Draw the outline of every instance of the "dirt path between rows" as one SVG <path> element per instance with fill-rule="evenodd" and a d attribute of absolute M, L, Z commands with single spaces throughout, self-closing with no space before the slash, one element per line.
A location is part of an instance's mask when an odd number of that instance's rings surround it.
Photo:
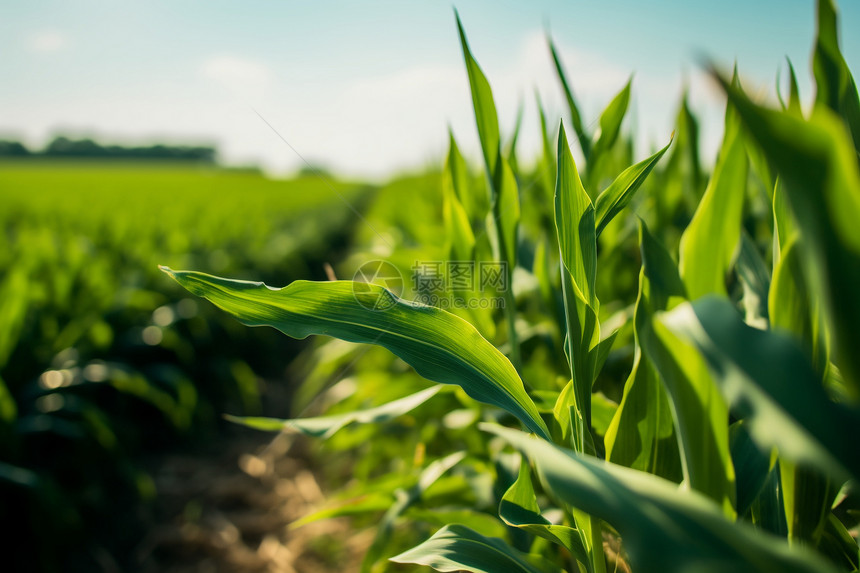
<path fill-rule="evenodd" d="M 358 570 L 361 559 L 372 538 L 372 530 L 353 532 L 347 519 L 324 520 L 290 530 L 288 525 L 320 505 L 326 497 L 316 478 L 303 440 L 287 435 L 277 436 L 239 429 L 214 452 L 195 454 L 172 454 L 160 460 L 152 474 L 159 494 L 154 507 L 155 525 L 139 544 L 134 557 L 139 573 L 219 573 L 223 572 L 282 573 L 347 573 Z"/>

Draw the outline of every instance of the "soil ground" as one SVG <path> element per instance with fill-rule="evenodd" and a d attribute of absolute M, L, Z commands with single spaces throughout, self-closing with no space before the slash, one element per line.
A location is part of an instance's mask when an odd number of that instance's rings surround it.
<path fill-rule="evenodd" d="M 141 573 L 219 573 L 223 572 L 280 573 L 347 573 L 358 570 L 364 552 L 372 540 L 373 531 L 352 531 L 348 518 L 324 520 L 291 530 L 288 525 L 320 505 L 326 497 L 318 482 L 304 440 L 288 435 L 275 435 L 239 429 L 213 452 L 167 455 L 151 470 L 159 493 L 154 507 L 155 525 L 139 544 L 134 557 Z"/>

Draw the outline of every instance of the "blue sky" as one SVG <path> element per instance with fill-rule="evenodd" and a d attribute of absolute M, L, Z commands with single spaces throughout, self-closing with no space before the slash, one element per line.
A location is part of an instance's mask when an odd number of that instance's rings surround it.
<path fill-rule="evenodd" d="M 2 2 L 0 15 L 0 137 L 18 137 L 37 147 L 59 132 L 132 143 L 160 140 L 216 143 L 229 163 L 260 163 L 273 172 L 290 172 L 302 162 L 254 112 L 259 112 L 306 159 L 352 175 L 375 177 L 442 161 L 449 124 L 468 153 L 478 158 L 474 124 L 451 3 L 434 1 L 310 2 L 251 1 L 247 2 L 117 2 L 83 1 Z M 526 104 L 520 154 L 527 158 L 539 145 L 533 92 L 536 88 L 554 117 L 564 112 L 562 95 L 553 74 L 543 35 L 549 28 L 559 47 L 588 121 L 595 121 L 602 107 L 634 71 L 634 101 L 627 127 L 636 127 L 642 154 L 650 145 L 667 140 L 683 82 L 690 85 L 694 108 L 703 119 L 705 154 L 717 147 L 723 102 L 695 63 L 702 53 L 728 66 L 736 59 L 748 90 L 772 93 L 776 71 L 788 55 L 796 65 L 805 101 L 810 99 L 809 62 L 814 33 L 814 1 L 808 0 L 703 2 L 611 0 L 593 2 L 569 1 L 473 1 L 456 3 L 475 54 L 492 84 L 504 132 L 511 130 L 519 103 Z M 860 2 L 842 0 L 841 41 L 850 67 L 860 70 L 860 37 L 846 32 L 860 29 Z"/>

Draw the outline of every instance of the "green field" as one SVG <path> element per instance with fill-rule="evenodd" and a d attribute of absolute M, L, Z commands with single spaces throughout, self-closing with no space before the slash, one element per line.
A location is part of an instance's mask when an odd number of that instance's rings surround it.
<path fill-rule="evenodd" d="M 368 187 L 313 176 L 290 180 L 273 180 L 256 173 L 180 164 L 129 164 L 34 160 L 0 165 L 0 343 L 0 412 L 4 421 L 0 473 L 7 517 L 16 511 L 28 517 L 20 538 L 50 571 L 71 553 L 85 569 L 92 543 L 132 548 L 139 534 L 133 515 L 110 520 L 116 503 L 136 504 L 155 495 L 150 479 L 138 466 L 141 455 L 217 436 L 220 413 L 259 414 L 267 380 L 284 386 L 286 366 L 298 347 L 261 330 L 248 337 L 239 325 L 184 297 L 158 272 L 158 264 L 205 268 L 239 277 L 267 276 L 269 281 L 285 284 L 300 277 L 324 278 L 323 262 L 335 261 L 356 220 L 346 201 L 359 206 L 370 196 Z"/>
<path fill-rule="evenodd" d="M 839 46 L 837 13 L 831 0 L 819 0 L 812 70 L 814 99 L 802 102 L 793 65 L 770 101 L 749 92 L 737 68 L 706 67 L 725 99 L 723 140 L 715 157 L 701 158 L 698 121 L 685 93 L 679 94 L 674 130 L 649 150 L 637 149 L 628 111 L 636 85 L 629 81 L 594 118 L 585 116 L 575 94 L 576 85 L 549 36 L 546 49 L 568 106 L 563 118 L 549 116 L 538 99 L 541 150 L 536 158 L 517 157 L 520 123 L 503 133 L 491 82 L 473 54 L 459 15 L 456 20 L 481 154 L 476 166 L 468 163 L 451 133 L 445 166 L 395 178 L 378 188 L 312 175 L 279 182 L 256 173 L 185 164 L 0 162 L 0 518 L 17 524 L 10 561 L 14 570 L 133 570 L 140 546 L 200 545 L 209 518 L 218 560 L 199 560 L 199 570 L 243 570 L 229 555 L 253 555 L 258 570 L 301 570 L 297 536 L 320 557 L 313 571 L 445 571 L 538 573 L 677 572 L 831 573 L 860 571 L 860 457 L 855 438 L 860 432 L 860 295 L 860 96 Z M 258 481 L 260 493 L 230 480 L 224 507 L 204 507 L 204 491 L 170 515 L 172 537 L 147 545 L 145 513 L 161 493 L 142 462 L 207 444 L 227 450 L 229 436 L 261 436 L 272 432 L 271 443 L 230 463 Z M 247 518 L 248 498 L 278 514 L 266 527 Z M 314 540 L 313 527 L 337 519 L 341 526 Z"/>

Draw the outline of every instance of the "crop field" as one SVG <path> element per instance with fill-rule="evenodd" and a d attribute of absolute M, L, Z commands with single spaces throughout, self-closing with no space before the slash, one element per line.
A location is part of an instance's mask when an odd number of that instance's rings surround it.
<path fill-rule="evenodd" d="M 141 457 L 174 444 L 216 439 L 221 412 L 260 413 L 266 393 L 265 379 L 284 379 L 285 364 L 278 357 L 296 352 L 293 345 L 262 330 L 250 337 L 231 319 L 226 320 L 166 285 L 156 265 L 168 261 L 179 266 L 204 266 L 237 276 L 324 277 L 322 265 L 349 233 L 348 209 L 343 198 L 360 205 L 367 188 L 313 177 L 279 182 L 257 174 L 188 165 L 118 164 L 37 161 L 5 162 L 0 167 L 0 195 L 3 203 L 0 257 L 0 374 L 2 381 L 3 446 L 0 461 L 4 517 L 23 515 L 20 560 L 38 556 L 36 567 L 56 571 L 68 553 L 81 557 L 80 568 L 91 567 L 91 541 L 101 533 L 121 548 L 137 545 L 140 536 L 134 515 L 115 515 L 117 505 L 133 511 L 135 501 L 155 496 L 152 479 L 140 466 Z"/>
<path fill-rule="evenodd" d="M 136 506 L 159 494 L 138 459 L 176 439 L 217 440 L 226 427 L 275 440 L 265 456 L 244 458 L 245 472 L 278 485 L 276 453 L 301 443 L 325 492 L 296 519 L 250 548 L 280 556 L 256 570 L 302 571 L 287 548 L 291 533 L 330 520 L 350 524 L 339 545 L 327 539 L 331 570 L 562 573 L 742 571 L 816 573 L 860 570 L 860 448 L 860 360 L 856 332 L 860 310 L 860 98 L 838 41 L 838 15 L 831 0 L 819 0 L 812 58 L 814 101 L 801 102 L 795 70 L 790 62 L 772 101 L 747 91 L 742 74 L 720 62 L 703 64 L 725 98 L 723 141 L 715 158 L 700 158 L 698 119 L 681 93 L 674 129 L 645 154 L 637 151 L 626 118 L 635 84 L 628 82 L 595 118 L 584 116 L 576 80 L 548 35 L 546 52 L 568 106 L 563 117 L 550 117 L 538 101 L 542 153 L 537 158 L 517 156 L 520 127 L 503 134 L 492 85 L 468 39 L 468 22 L 456 22 L 481 152 L 479 164 L 466 161 L 452 132 L 444 165 L 372 188 L 311 175 L 288 181 L 272 181 L 254 173 L 202 168 L 10 163 L 0 166 L 4 234 L 0 251 L 0 414 L 4 436 L 0 472 L 6 515 L 27 514 L 20 554 L 44 571 L 64 570 L 66 554 L 86 565 L 98 561 L 91 531 L 104 526 L 117 499 Z M 132 528 L 109 549 L 136 547 Z M 288 387 L 288 400 L 273 400 L 276 384 Z M 296 472 L 285 479 L 298 492 L 303 478 Z"/>

